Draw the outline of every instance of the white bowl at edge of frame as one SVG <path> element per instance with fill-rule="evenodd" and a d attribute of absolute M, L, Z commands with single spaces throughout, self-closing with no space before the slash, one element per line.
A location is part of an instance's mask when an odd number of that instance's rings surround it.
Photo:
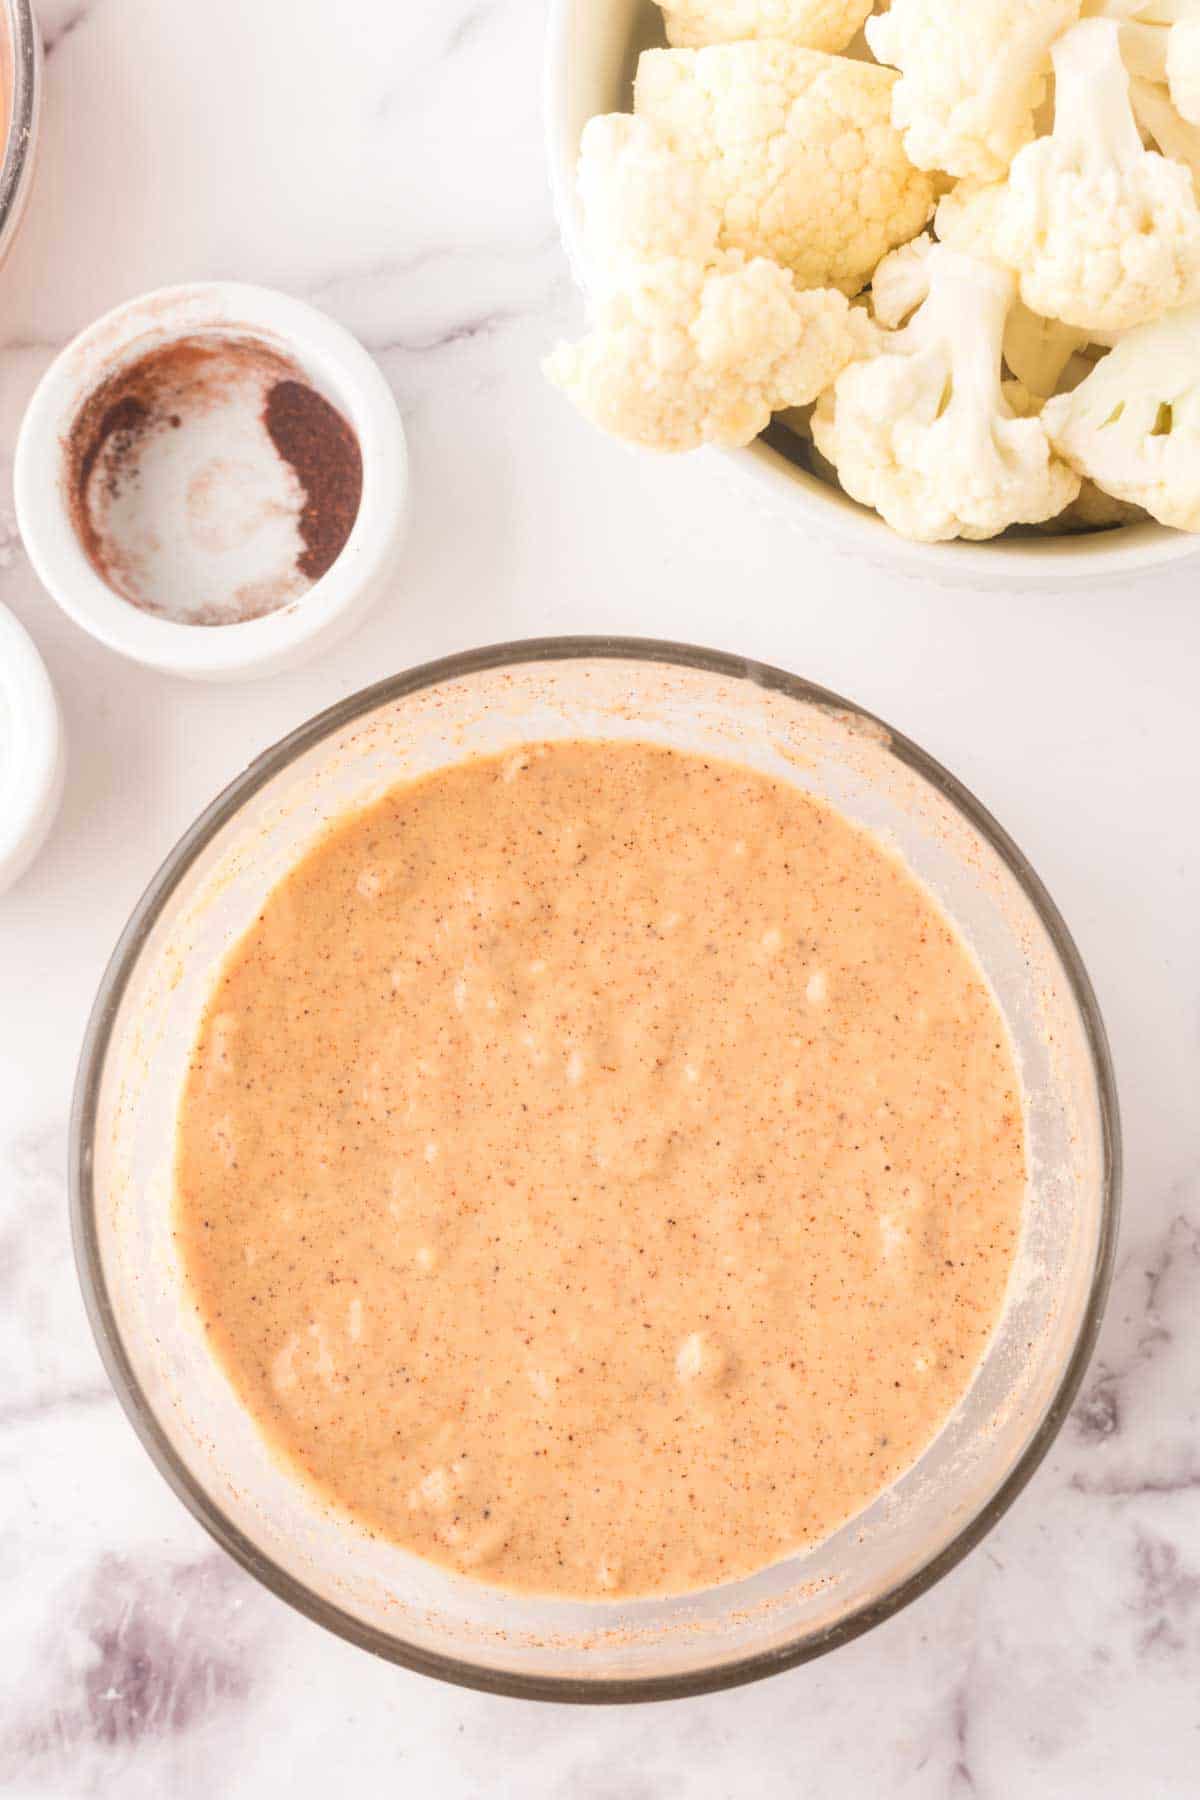
<path fill-rule="evenodd" d="M 1195 537 L 1149 522 L 1089 533 L 1034 534 L 978 543 L 918 544 L 897 536 L 879 517 L 760 439 L 746 449 L 724 453 L 763 502 L 798 525 L 875 564 L 948 583 L 989 587 L 1096 583 L 1182 560 L 1198 548 Z M 635 61 L 642 48 L 665 42 L 654 0 L 549 0 L 544 69 L 544 119 L 549 168 L 559 225 L 576 278 L 585 285 L 574 171 L 582 128 L 593 114 L 631 109 Z"/>

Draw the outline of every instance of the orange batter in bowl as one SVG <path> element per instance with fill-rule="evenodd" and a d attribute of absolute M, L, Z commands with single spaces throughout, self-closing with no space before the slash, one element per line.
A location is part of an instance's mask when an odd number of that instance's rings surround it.
<path fill-rule="evenodd" d="M 1021 1100 L 1008 1034 L 978 966 L 932 897 L 879 841 L 792 787 L 736 766 L 639 743 L 554 742 L 445 769 L 345 819 L 280 883 L 221 971 L 190 1062 L 178 1127 L 176 1231 L 189 1284 L 211 1344 L 244 1403 L 286 1461 L 361 1525 L 427 1558 L 502 1586 L 591 1599 L 684 1592 L 745 1575 L 827 1535 L 914 1463 L 967 1388 L 1000 1312 L 1020 1230 L 1026 1166 Z"/>

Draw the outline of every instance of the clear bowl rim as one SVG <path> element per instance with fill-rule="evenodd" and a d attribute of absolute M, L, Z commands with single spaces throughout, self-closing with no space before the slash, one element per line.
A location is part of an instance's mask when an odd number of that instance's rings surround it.
<path fill-rule="evenodd" d="M 40 39 L 30 0 L 5 0 L 4 8 L 10 29 L 13 66 L 13 111 L 6 128 L 3 155 L 0 165 L 0 242 L 4 239 L 11 220 L 21 206 L 24 183 L 33 153 L 38 109 Z"/>
<path fill-rule="evenodd" d="M 806 1662 L 852 1640 L 916 1600 L 959 1563 L 998 1522 L 1039 1466 L 1065 1420 L 1092 1354 L 1111 1279 L 1120 1208 L 1121 1138 L 1117 1093 L 1105 1028 L 1089 977 L 1062 916 L 1018 846 L 966 787 L 911 740 L 854 703 L 782 669 L 714 650 L 661 640 L 600 636 L 565 636 L 507 642 L 458 653 L 381 680 L 323 710 L 270 747 L 228 784 L 180 837 L 137 902 L 104 971 L 82 1043 L 69 1126 L 69 1203 L 76 1264 L 88 1318 L 110 1380 L 128 1418 L 159 1472 L 210 1536 L 254 1577 L 297 1611 L 341 1637 L 391 1662 L 460 1686 L 520 1698 L 592 1704 L 683 1698 L 742 1685 Z M 99 1248 L 92 1180 L 94 1131 L 105 1059 L 120 1002 L 150 931 L 196 858 L 250 797 L 303 754 L 369 711 L 454 679 L 507 667 L 592 659 L 681 667 L 759 686 L 800 702 L 836 709 L 887 733 L 890 752 L 949 801 L 997 853 L 1023 890 L 1051 939 L 1083 1022 L 1100 1116 L 1103 1156 L 1100 1228 L 1092 1277 L 1080 1328 L 1043 1421 L 1000 1485 L 949 1544 L 880 1598 L 823 1631 L 802 1636 L 786 1645 L 680 1675 L 608 1678 L 529 1676 L 431 1652 L 366 1624 L 318 1595 L 267 1557 L 222 1511 L 174 1450 L 137 1381 L 108 1295 Z"/>

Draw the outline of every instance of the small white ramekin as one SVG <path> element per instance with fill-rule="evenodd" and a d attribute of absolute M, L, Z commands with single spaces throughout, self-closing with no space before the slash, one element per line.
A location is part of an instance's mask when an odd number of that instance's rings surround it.
<path fill-rule="evenodd" d="M 395 399 L 377 363 L 346 329 L 303 302 L 265 288 L 233 283 L 207 283 L 159 290 L 120 306 L 87 329 L 62 352 L 44 376 L 25 414 L 16 449 L 14 485 L 18 525 L 32 564 L 51 596 L 77 624 L 118 653 L 159 670 L 199 679 L 238 679 L 270 674 L 305 661 L 353 629 L 393 580 L 407 515 L 408 465 L 404 431 Z M 264 616 L 232 624 L 200 625 L 177 622 L 144 611 L 110 588 L 88 560 L 72 521 L 66 482 L 65 444 L 86 399 L 115 371 L 170 342 L 206 333 L 256 339 L 290 358 L 347 419 L 357 435 L 362 454 L 363 482 L 359 512 L 347 542 L 332 566 L 303 596 Z"/>
<path fill-rule="evenodd" d="M 1017 536 L 979 543 L 918 544 L 899 537 L 875 514 L 759 439 L 745 449 L 723 453 L 775 513 L 875 564 L 948 584 L 983 587 L 1063 585 L 1120 578 L 1185 558 L 1200 549 L 1198 538 L 1149 522 L 1098 532 Z M 653 0 L 550 0 L 544 60 L 544 122 L 550 177 L 562 237 L 576 279 L 585 290 L 589 286 L 574 172 L 583 128 L 592 115 L 630 109 L 637 58 L 642 49 L 665 42 L 661 15 Z"/>
<path fill-rule="evenodd" d="M 28 633 L 8 610 L 0 605 L 0 894 L 13 885 L 28 868 L 48 835 L 61 803 L 65 774 L 65 741 L 57 698 L 42 660 Z"/>

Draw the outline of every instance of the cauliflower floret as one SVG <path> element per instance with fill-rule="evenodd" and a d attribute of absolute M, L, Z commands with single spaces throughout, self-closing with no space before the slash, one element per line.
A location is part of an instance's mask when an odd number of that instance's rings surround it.
<path fill-rule="evenodd" d="M 1085 9 L 1122 23 L 1120 42 L 1124 62 L 1132 75 L 1168 87 L 1171 100 L 1183 119 L 1194 125 L 1200 125 L 1200 0 L 1101 0 Z"/>
<path fill-rule="evenodd" d="M 864 353 L 873 327 L 839 292 L 801 290 L 787 271 L 763 258 L 747 260 L 738 252 L 726 252 L 709 265 L 672 256 L 627 268 L 620 285 L 598 296 L 591 335 L 575 346 L 561 345 L 546 362 L 546 372 L 586 417 L 603 429 L 646 448 L 682 452 L 708 443 L 731 447 L 747 444 L 766 427 L 773 412 L 812 402 L 854 355 Z"/>
<path fill-rule="evenodd" d="M 1053 133 L 1018 152 L 1005 184 L 963 195 L 951 194 L 939 208 L 938 229 L 958 243 L 988 244 L 994 257 L 1019 273 L 1021 297 L 1032 311 L 1087 331 L 1120 332 L 1190 301 L 1200 290 L 1200 213 L 1188 170 L 1143 147 L 1129 97 L 1129 78 L 1120 59 L 1116 22 L 1090 18 L 1074 27 L 1053 47 L 1056 99 Z"/>
<path fill-rule="evenodd" d="M 598 287 L 619 283 L 623 270 L 631 263 L 672 255 L 705 263 L 716 253 L 720 213 L 706 193 L 700 166 L 673 153 L 652 123 L 626 113 L 593 117 L 582 134 L 577 176 L 590 285 Z"/>
<path fill-rule="evenodd" d="M 1058 452 L 1080 473 L 1090 478 L 1109 496 L 1144 508 L 1161 523 L 1189 532 L 1200 531 L 1200 306 L 1193 305 L 1125 334 L 1077 390 L 1047 402 L 1042 419 Z"/>
<path fill-rule="evenodd" d="M 940 245 L 928 253 L 929 296 L 905 330 L 885 337 L 875 358 L 850 365 L 818 403 L 813 422 L 815 444 L 835 466 L 845 491 L 876 510 L 902 535 L 920 541 L 993 537 L 1014 523 L 1035 523 L 1060 513 L 1079 491 L 1079 478 L 1053 455 L 1040 419 L 1017 417 L 1001 386 L 1001 346 L 1006 315 L 1013 300 L 1014 282 L 1008 272 Z"/>
<path fill-rule="evenodd" d="M 1004 330 L 1003 360 L 1013 376 L 1033 395 L 1044 399 L 1058 391 L 1072 357 L 1088 342 L 1087 334 L 1031 313 L 1018 299 L 1010 309 Z M 891 253 L 876 270 L 871 291 L 873 316 L 878 324 L 890 329 L 898 329 L 927 298 L 929 290 L 929 258 L 935 242 L 926 235 Z M 972 254 L 971 246 L 951 239 L 952 247 Z M 946 204 L 943 200 L 937 216 L 940 230 Z"/>
<path fill-rule="evenodd" d="M 1192 13 L 1175 24 L 1169 38 L 1166 67 L 1168 86 L 1173 101 L 1184 119 L 1191 124 L 1200 126 L 1200 10 L 1193 7 Z"/>
<path fill-rule="evenodd" d="M 546 362 L 547 373 L 597 425 L 646 447 L 681 451 L 707 443 L 743 445 L 765 428 L 773 411 L 810 404 L 854 355 L 865 353 L 874 328 L 838 291 L 801 291 L 790 272 L 768 260 L 718 248 L 720 213 L 699 162 L 675 151 L 657 126 L 647 118 L 616 115 L 591 120 L 582 138 L 578 180 L 594 300 L 593 333 L 577 346 L 561 346 Z"/>
<path fill-rule="evenodd" d="M 1091 480 L 1084 478 L 1078 494 L 1060 514 L 1038 524 L 1037 531 L 1049 534 L 1106 529 L 1146 520 L 1149 516 L 1143 508 L 1117 499 L 1105 493 Z M 1003 385 L 1005 395 L 1016 414 L 1021 418 L 1039 416 L 1045 411 L 1045 398 L 1029 392 L 1018 380 L 1008 380 Z"/>
<path fill-rule="evenodd" d="M 665 15 L 668 42 L 674 47 L 695 47 L 760 39 L 784 41 L 803 47 L 833 53 L 846 49 L 872 10 L 873 0 L 658 0 Z"/>
<path fill-rule="evenodd" d="M 1034 313 L 1018 300 L 1011 309 L 1006 323 L 1003 346 L 1004 361 L 1012 374 L 1031 395 L 1044 400 L 1058 392 L 1073 358 L 1089 341 L 1087 333 Z"/>
<path fill-rule="evenodd" d="M 1084 478 L 1077 496 L 1054 518 L 1039 523 L 1037 530 L 1049 534 L 1105 529 L 1146 520 L 1148 516 L 1143 508 L 1116 499 L 1105 493 L 1091 480 Z M 1022 418 L 1039 416 L 1045 411 L 1046 399 L 1031 392 L 1019 381 L 1014 379 L 1003 382 L 1004 393 L 1017 416 Z"/>
<path fill-rule="evenodd" d="M 871 303 L 873 316 L 877 323 L 892 331 L 898 329 L 927 298 L 929 290 L 929 257 L 935 242 L 927 235 L 923 235 L 889 253 L 876 268 L 871 285 Z"/>
<path fill-rule="evenodd" d="M 1004 182 L 981 184 L 966 180 L 957 184 L 939 200 L 935 217 L 935 229 L 938 240 L 966 254 L 978 256 L 985 260 L 995 260 L 995 246 L 1000 210 L 1006 191 Z"/>
<path fill-rule="evenodd" d="M 1145 522 L 1149 517 L 1144 508 L 1117 499 L 1107 494 L 1088 479 L 1084 479 L 1078 496 L 1055 520 L 1048 523 L 1046 530 L 1073 532 L 1108 529 L 1134 523 Z"/>
<path fill-rule="evenodd" d="M 1153 84 L 1135 76 L 1130 79 L 1130 98 L 1137 123 L 1144 136 L 1154 144 L 1163 155 L 1185 166 L 1190 170 L 1196 192 L 1200 197 L 1200 129 L 1183 118 L 1173 103 L 1165 86 Z"/>
<path fill-rule="evenodd" d="M 1044 98 L 1051 43 L 1079 17 L 1081 0 L 892 0 L 891 10 L 867 21 L 867 40 L 877 60 L 901 70 L 902 78 L 895 88 L 892 116 L 912 161 L 923 168 L 988 182 L 1003 177 L 1017 151 L 1034 137 L 1034 115 Z"/>
<path fill-rule="evenodd" d="M 1045 403 L 1043 398 L 1031 392 L 1016 378 L 1005 378 L 1001 384 L 1001 391 L 1014 416 L 1020 420 L 1039 416 Z"/>
<path fill-rule="evenodd" d="M 933 179 L 910 165 L 890 118 L 893 73 L 869 64 L 772 41 L 645 53 L 640 60 L 635 88 L 635 112 L 657 125 L 674 151 L 704 168 L 709 192 L 721 212 L 721 247 L 769 257 L 791 269 L 804 287 L 834 286 L 851 295 L 862 289 L 886 251 L 918 234 L 931 216 L 934 198 Z"/>

